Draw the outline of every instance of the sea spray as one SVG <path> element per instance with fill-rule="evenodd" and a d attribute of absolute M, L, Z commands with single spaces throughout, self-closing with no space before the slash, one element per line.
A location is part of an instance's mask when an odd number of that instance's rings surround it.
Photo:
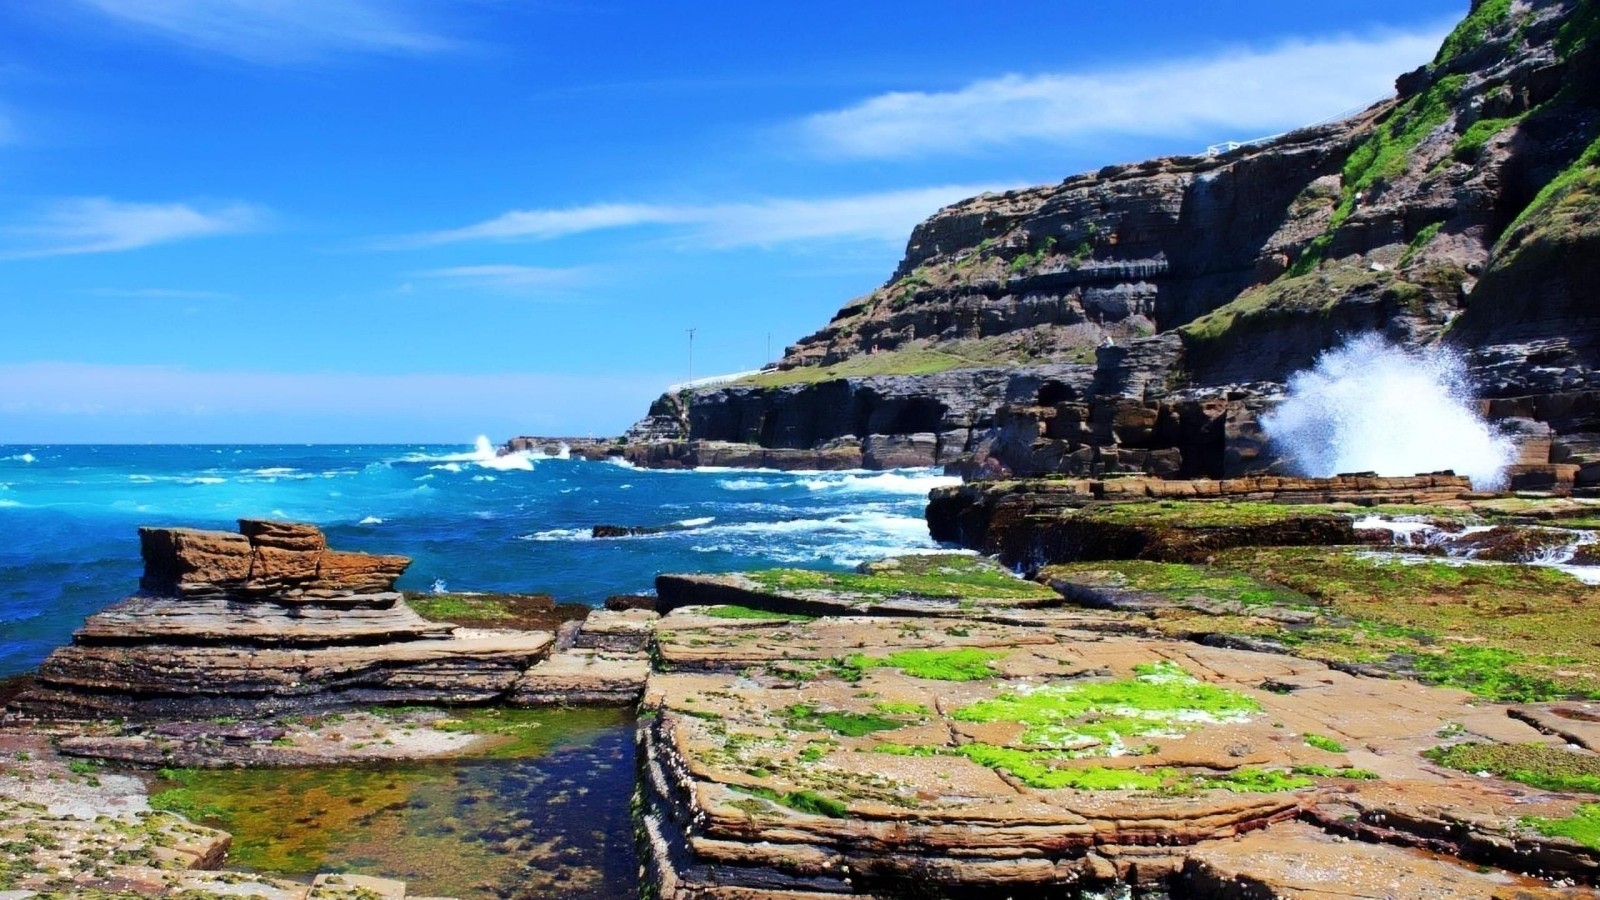
<path fill-rule="evenodd" d="M 1504 484 L 1504 471 L 1516 455 L 1512 440 L 1496 432 L 1475 410 L 1464 364 L 1457 355 L 1438 349 L 1410 353 L 1389 343 L 1377 334 L 1366 334 L 1320 356 L 1313 368 L 1291 375 L 1284 400 L 1261 423 L 1268 437 L 1299 473 L 1314 477 L 1369 471 L 1392 477 L 1450 469 L 1469 478 L 1478 489 L 1493 489 Z"/>

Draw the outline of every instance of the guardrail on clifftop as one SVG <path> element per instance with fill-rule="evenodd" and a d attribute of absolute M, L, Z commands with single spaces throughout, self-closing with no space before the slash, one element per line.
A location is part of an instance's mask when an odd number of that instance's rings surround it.
<path fill-rule="evenodd" d="M 724 384 L 760 374 L 764 370 L 752 370 L 741 372 L 707 377 L 670 385 L 665 390 L 666 394 L 675 394 L 687 390 Z"/>

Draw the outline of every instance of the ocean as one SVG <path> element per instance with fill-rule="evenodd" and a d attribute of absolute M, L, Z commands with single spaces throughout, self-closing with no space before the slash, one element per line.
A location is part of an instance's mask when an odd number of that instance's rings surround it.
<path fill-rule="evenodd" d="M 932 470 L 827 473 L 756 470 L 644 470 L 608 462 L 496 455 L 487 438 L 471 446 L 90 446 L 0 446 L 0 677 L 31 671 L 88 616 L 134 591 L 141 568 L 136 528 L 142 524 L 232 529 L 237 518 L 274 518 L 317 523 L 335 548 L 405 554 L 414 560 L 399 586 L 411 590 L 549 592 L 559 601 L 599 605 L 608 595 L 650 591 L 656 573 L 729 571 L 774 565 L 840 569 L 889 554 L 933 549 L 922 514 L 929 488 L 957 481 Z M 671 528 L 662 534 L 595 540 L 588 535 L 595 524 Z"/>

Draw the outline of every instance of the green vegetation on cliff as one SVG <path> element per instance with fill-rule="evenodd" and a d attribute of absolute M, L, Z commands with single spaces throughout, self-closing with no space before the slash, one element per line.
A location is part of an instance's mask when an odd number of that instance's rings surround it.
<path fill-rule="evenodd" d="M 1497 255 L 1512 257 L 1545 241 L 1568 239 L 1600 230 L 1596 214 L 1600 207 L 1600 137 L 1597 137 L 1572 164 L 1548 182 L 1506 231 L 1497 250 Z"/>

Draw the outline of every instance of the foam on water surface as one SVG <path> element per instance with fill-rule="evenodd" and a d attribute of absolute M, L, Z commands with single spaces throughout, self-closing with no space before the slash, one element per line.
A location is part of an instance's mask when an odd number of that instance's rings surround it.
<path fill-rule="evenodd" d="M 658 572 L 723 572 L 777 565 L 840 568 L 881 556 L 934 549 L 922 517 L 927 488 L 952 481 L 934 470 L 827 472 L 651 470 L 538 455 L 501 458 L 486 437 L 472 446 L 0 447 L 0 581 L 8 585 L 8 601 L 0 610 L 0 675 L 26 670 L 69 637 L 84 617 L 132 592 L 139 578 L 138 525 L 164 524 L 232 530 L 238 517 L 264 517 L 314 522 L 326 529 L 333 547 L 413 557 L 400 587 L 424 591 L 438 579 L 460 590 L 547 592 L 562 600 L 597 604 L 611 594 L 649 591 Z M 666 528 L 662 533 L 615 540 L 591 540 L 590 529 L 597 524 Z M 34 463 L 13 459 L 27 451 Z"/>

